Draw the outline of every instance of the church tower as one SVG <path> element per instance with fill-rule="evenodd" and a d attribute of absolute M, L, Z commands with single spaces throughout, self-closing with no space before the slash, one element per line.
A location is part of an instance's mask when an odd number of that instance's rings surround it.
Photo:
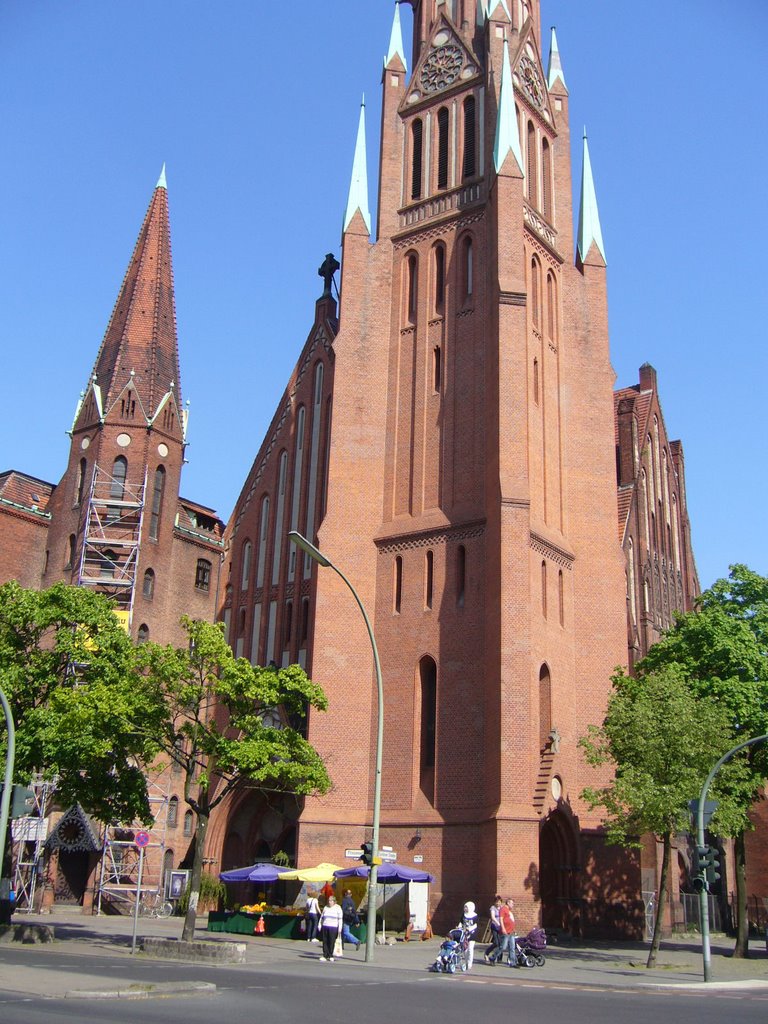
<path fill-rule="evenodd" d="M 334 403 L 325 518 L 318 531 L 318 546 L 353 580 L 373 618 L 383 671 L 385 716 L 381 841 L 407 860 L 416 850 L 438 879 L 434 895 L 452 914 L 468 894 L 488 903 L 496 891 L 512 893 L 532 921 L 542 904 L 546 924 L 568 926 L 572 910 L 590 896 L 589 874 L 604 857 L 592 817 L 579 797 L 588 780 L 576 743 L 591 722 L 600 721 L 614 667 L 625 660 L 624 562 L 617 536 L 611 364 L 608 350 L 605 263 L 591 173 L 587 162 L 575 262 L 567 94 L 555 39 L 549 76 L 543 65 L 539 3 L 414 0 L 412 72 L 408 78 L 397 10 L 384 72 L 377 238 L 372 244 L 363 203 L 345 216 L 339 333 L 335 340 Z M 360 844 L 369 815 L 375 710 L 369 642 L 336 577 L 319 572 L 311 674 L 329 693 L 331 712 L 313 719 L 309 737 L 329 756 L 335 792 L 308 805 L 300 822 L 300 844 L 318 845 L 307 860 Z"/>
<path fill-rule="evenodd" d="M 121 618 L 134 637 L 169 642 L 180 638 L 180 609 L 212 619 L 220 543 L 220 524 L 210 509 L 179 501 L 179 486 L 186 441 L 186 413 L 182 405 L 165 167 L 155 189 L 87 385 L 78 402 L 72 426 L 69 463 L 47 506 L 51 516 L 42 586 L 48 586 L 59 580 L 95 589 L 115 600 Z M 179 528 L 186 529 L 200 559 L 178 544 Z M 197 562 L 207 564 L 207 581 L 196 580 Z"/>
<path fill-rule="evenodd" d="M 361 109 L 350 189 L 343 221 L 340 301 L 330 346 L 306 347 L 228 526 L 230 575 L 225 612 L 233 645 L 265 662 L 300 660 L 329 696 L 329 712 L 311 716 L 307 735 L 325 759 L 335 787 L 326 797 L 307 800 L 298 819 L 296 855 L 300 865 L 333 862 L 371 836 L 377 712 L 371 645 L 363 620 L 341 578 L 284 542 L 289 528 L 304 534 L 351 580 L 372 621 L 384 679 L 384 729 L 380 841 L 408 865 L 416 854 L 437 880 L 430 890 L 436 927 L 450 923 L 467 897 L 487 906 L 497 891 L 514 896 L 522 924 L 586 928 L 607 911 L 593 881 L 617 865 L 580 793 L 600 781 L 579 756 L 578 739 L 603 715 L 613 669 L 626 661 L 625 567 L 618 537 L 612 371 L 609 359 L 604 249 L 586 141 L 577 232 L 573 229 L 569 96 L 554 31 L 544 70 L 539 0 L 413 0 L 413 49 L 406 55 L 398 3 L 384 65 L 376 235 L 368 204 L 364 105 Z M 271 839 L 242 803 L 218 829 L 225 869 L 232 851 L 269 853 Z M 314 475 L 302 468 L 312 402 L 317 402 L 318 458 Z M 273 564 L 272 588 L 263 573 L 251 617 L 244 566 Z M 324 370 L 313 398 L 309 368 Z M 627 891 L 640 889 L 629 868 Z"/>

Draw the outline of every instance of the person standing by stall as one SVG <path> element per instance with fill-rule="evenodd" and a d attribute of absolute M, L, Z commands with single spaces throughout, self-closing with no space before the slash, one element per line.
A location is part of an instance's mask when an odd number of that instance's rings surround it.
<path fill-rule="evenodd" d="M 336 902 L 335 896 L 329 896 L 328 901 L 321 914 L 320 921 L 320 928 L 323 949 L 320 961 L 334 962 L 334 947 L 337 939 L 340 935 L 343 924 L 343 915 L 341 907 Z"/>
<path fill-rule="evenodd" d="M 319 902 L 314 892 L 309 890 L 305 911 L 307 926 L 306 941 L 313 943 L 320 943 L 317 936 L 320 917 L 320 911 Z"/>

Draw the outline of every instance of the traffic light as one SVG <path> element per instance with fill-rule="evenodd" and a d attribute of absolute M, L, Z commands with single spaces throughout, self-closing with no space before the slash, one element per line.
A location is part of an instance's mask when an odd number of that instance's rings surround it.
<path fill-rule="evenodd" d="M 694 866 L 694 874 L 704 874 L 707 870 L 709 863 L 709 853 L 710 851 L 708 846 L 697 846 L 695 851 Z"/>
<path fill-rule="evenodd" d="M 708 885 L 712 885 L 721 878 L 720 851 L 714 847 L 708 847 L 708 857 L 706 869 L 706 878 Z"/>
<path fill-rule="evenodd" d="M 9 814 L 11 819 L 28 816 L 35 806 L 35 802 L 34 791 L 26 786 L 17 784 L 12 787 Z M 0 783 L 0 797 L 1 797 L 4 786 Z"/>
<path fill-rule="evenodd" d="M 709 891 L 708 884 L 705 876 L 698 875 L 693 878 L 692 882 L 693 888 L 696 893 L 707 892 Z"/>
<path fill-rule="evenodd" d="M 366 866 L 371 866 L 373 862 L 373 842 L 365 842 L 361 844 L 362 852 L 360 859 Z"/>

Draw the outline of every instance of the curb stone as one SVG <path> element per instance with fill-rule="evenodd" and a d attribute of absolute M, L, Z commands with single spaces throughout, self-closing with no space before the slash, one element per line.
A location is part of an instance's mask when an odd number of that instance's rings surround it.
<path fill-rule="evenodd" d="M 216 985 L 212 983 L 194 982 L 174 982 L 150 984 L 134 984 L 121 988 L 102 990 L 70 990 L 64 993 L 65 998 L 93 1000 L 100 999 L 139 999 L 160 998 L 172 995 L 184 995 L 215 994 L 217 990 Z"/>

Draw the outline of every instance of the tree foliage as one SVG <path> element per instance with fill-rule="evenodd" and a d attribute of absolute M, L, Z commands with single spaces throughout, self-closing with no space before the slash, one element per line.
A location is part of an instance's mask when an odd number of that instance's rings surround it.
<path fill-rule="evenodd" d="M 152 819 L 142 763 L 152 757 L 151 724 L 159 721 L 153 696 L 141 685 L 134 667 L 134 646 L 113 613 L 111 601 L 89 590 L 59 583 L 44 591 L 26 590 L 13 581 L 0 587 L 0 672 L 16 728 L 15 780 L 25 783 L 38 771 L 48 779 L 57 778 L 58 800 L 65 804 L 77 801 L 101 821 Z"/>
<path fill-rule="evenodd" d="M 612 764 L 614 772 L 613 782 L 601 789 L 588 789 L 582 794 L 592 807 L 604 807 L 608 841 L 626 846 L 639 846 L 642 834 L 651 833 L 663 844 L 662 865 L 659 882 L 660 906 L 668 887 L 672 835 L 690 828 L 689 800 L 697 798 L 714 759 L 732 746 L 728 714 L 715 699 L 695 695 L 679 666 L 671 665 L 637 679 L 620 672 L 613 677 L 614 691 L 610 698 L 603 726 L 593 727 L 580 743 L 590 765 Z M 660 943 L 663 914 L 658 911 L 647 966 L 654 966 Z"/>
<path fill-rule="evenodd" d="M 669 665 L 678 665 L 697 696 L 715 699 L 729 715 L 734 744 L 768 733 L 768 580 L 740 563 L 731 567 L 729 577 L 719 580 L 699 597 L 696 611 L 678 616 L 673 626 L 636 667 L 641 676 Z M 761 792 L 768 773 L 768 744 L 750 748 L 719 774 L 718 787 L 730 799 L 719 808 L 709 827 L 714 834 L 735 837 L 735 865 L 737 924 L 736 956 L 746 956 L 748 951 L 748 928 L 744 832 L 753 827 L 749 817 L 749 809 Z"/>
<path fill-rule="evenodd" d="M 323 711 L 328 704 L 322 689 L 311 682 L 299 665 L 278 669 L 253 666 L 244 658 L 235 658 L 224 637 L 221 626 L 183 617 L 181 621 L 190 641 L 182 649 L 148 643 L 139 648 L 142 668 L 158 707 L 163 709 L 163 721 L 155 737 L 163 753 L 183 773 L 185 800 L 197 816 L 195 855 L 190 882 L 190 899 L 183 937 L 192 939 L 208 822 L 212 810 L 238 786 L 288 792 L 298 795 L 327 792 L 331 783 L 321 757 L 295 726 L 275 724 L 271 714 L 281 707 L 293 722 L 304 717 L 309 706 Z"/>
<path fill-rule="evenodd" d="M 605 824 L 609 841 L 627 846 L 639 846 L 642 834 L 651 833 L 661 840 L 667 835 L 687 831 L 690 824 L 689 800 L 696 798 L 714 760 L 731 746 L 728 716 L 714 699 L 698 697 L 692 690 L 679 667 L 672 665 L 637 679 L 620 672 L 613 677 L 613 690 L 602 727 L 593 727 L 579 743 L 591 765 L 612 764 L 615 770 L 613 781 L 602 789 L 587 788 L 583 795 L 593 807 L 602 806 L 606 812 Z"/>

